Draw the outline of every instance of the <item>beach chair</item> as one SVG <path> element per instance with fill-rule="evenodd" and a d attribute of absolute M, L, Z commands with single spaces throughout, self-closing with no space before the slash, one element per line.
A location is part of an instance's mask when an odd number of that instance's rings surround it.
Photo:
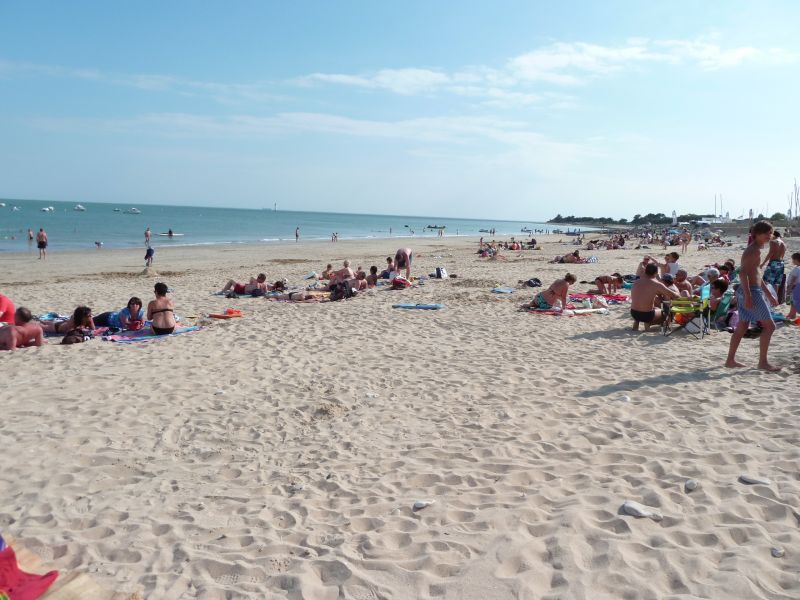
<path fill-rule="evenodd" d="M 734 296 L 733 292 L 726 292 L 721 299 L 717 309 L 712 313 L 709 306 L 706 312 L 706 321 L 709 329 L 719 330 L 717 324 L 718 320 L 725 316 L 729 310 Z"/>
<path fill-rule="evenodd" d="M 692 298 L 680 298 L 672 300 L 669 304 L 668 311 L 665 306 L 665 316 L 662 326 L 662 334 L 666 337 L 677 331 L 683 330 L 697 339 L 702 339 L 708 332 L 708 320 L 710 292 L 710 286 L 707 284 L 701 288 L 701 296 Z"/>

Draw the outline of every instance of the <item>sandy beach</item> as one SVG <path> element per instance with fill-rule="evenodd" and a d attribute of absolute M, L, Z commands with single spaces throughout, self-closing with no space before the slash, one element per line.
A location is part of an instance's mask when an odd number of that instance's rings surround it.
<path fill-rule="evenodd" d="M 105 586 L 155 599 L 284 598 L 311 600 L 499 599 L 798 598 L 800 560 L 799 327 L 778 328 L 770 355 L 782 373 L 723 369 L 730 334 L 716 331 L 701 341 L 682 334 L 633 333 L 627 306 L 613 306 L 609 314 L 569 318 L 527 314 L 517 309 L 537 291 L 524 287 L 509 295 L 492 294 L 490 289 L 538 276 L 546 285 L 569 270 L 581 281 L 612 272 L 633 273 L 643 250 L 595 251 L 597 264 L 559 265 L 547 261 L 574 248 L 551 235 L 541 251 L 506 252 L 507 262 L 478 258 L 476 239 L 412 240 L 415 276 L 442 266 L 459 277 L 398 291 L 379 288 L 342 303 L 294 304 L 213 296 L 229 278 L 243 280 L 262 271 L 299 287 L 305 275 L 349 258 L 353 266 L 382 266 L 402 242 L 390 241 L 159 248 L 154 276 L 141 275 L 143 249 L 52 254 L 44 262 L 25 254 L 0 254 L 0 291 L 37 314 L 88 304 L 96 313 L 121 308 L 132 294 L 149 302 L 156 280 L 169 284 L 178 314 L 188 321 L 230 307 L 243 310 L 244 318 L 212 323 L 201 331 L 147 343 L 120 345 L 97 339 L 71 347 L 56 344 L 0 354 L 0 530 L 41 556 L 49 568 L 85 571 Z M 689 252 L 680 262 L 694 274 L 708 263 L 741 256 L 741 239 L 728 248 Z M 661 521 L 620 514 L 627 499 L 661 512 Z M 396 302 L 442 303 L 443 311 L 393 310 Z M 738 358 L 755 367 L 758 341 L 745 339 Z M 770 484 L 745 485 L 742 474 L 768 479 Z M 434 502 L 418 511 L 412 507 L 420 499 Z M 699 482 L 694 491 L 684 489 L 688 478 Z M 789 239 L 787 258 L 800 244 Z"/>

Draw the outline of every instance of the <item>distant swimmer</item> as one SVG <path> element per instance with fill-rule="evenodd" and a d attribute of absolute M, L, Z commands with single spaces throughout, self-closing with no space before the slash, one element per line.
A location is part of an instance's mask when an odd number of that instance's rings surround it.
<path fill-rule="evenodd" d="M 34 233 L 33 235 L 32 229 L 29 228 L 27 231 L 27 238 L 29 242 L 32 242 L 34 238 Z"/>

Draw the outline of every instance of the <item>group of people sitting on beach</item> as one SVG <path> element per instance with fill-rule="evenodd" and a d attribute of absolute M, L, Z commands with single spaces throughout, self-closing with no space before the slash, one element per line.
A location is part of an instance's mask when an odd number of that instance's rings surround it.
<path fill-rule="evenodd" d="M 149 302 L 145 312 L 141 298 L 131 297 L 124 308 L 95 315 L 89 306 L 77 306 L 68 319 L 35 320 L 28 308 L 20 307 L 14 310 L 11 301 L 0 294 L 0 308 L 5 307 L 0 313 L 0 317 L 7 325 L 0 328 L 0 349 L 11 350 L 22 347 L 42 345 L 45 334 L 53 336 L 63 336 L 61 344 L 70 344 L 82 342 L 91 337 L 98 328 L 106 328 L 113 331 L 134 331 L 144 329 L 145 320 L 150 322 L 150 328 L 153 335 L 164 335 L 173 333 L 176 327 L 173 301 L 167 295 L 169 290 L 166 284 L 159 282 L 154 287 L 155 298 Z M 8 317 L 13 313 L 13 320 Z"/>

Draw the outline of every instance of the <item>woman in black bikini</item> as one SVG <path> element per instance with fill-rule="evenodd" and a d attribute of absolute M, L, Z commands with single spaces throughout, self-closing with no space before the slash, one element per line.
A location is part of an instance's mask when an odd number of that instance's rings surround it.
<path fill-rule="evenodd" d="M 92 316 L 92 312 L 90 308 L 85 306 L 78 306 L 75 310 L 72 316 L 65 321 L 44 321 L 40 323 L 44 332 L 49 333 L 61 334 L 62 335 L 74 329 L 84 329 L 92 331 L 96 328 Z"/>
<path fill-rule="evenodd" d="M 174 316 L 174 304 L 172 300 L 167 297 L 168 288 L 166 284 L 159 282 L 154 285 L 155 300 L 150 301 L 147 310 L 147 319 L 151 321 L 152 332 L 156 335 L 166 335 L 174 332 L 176 324 Z"/>

